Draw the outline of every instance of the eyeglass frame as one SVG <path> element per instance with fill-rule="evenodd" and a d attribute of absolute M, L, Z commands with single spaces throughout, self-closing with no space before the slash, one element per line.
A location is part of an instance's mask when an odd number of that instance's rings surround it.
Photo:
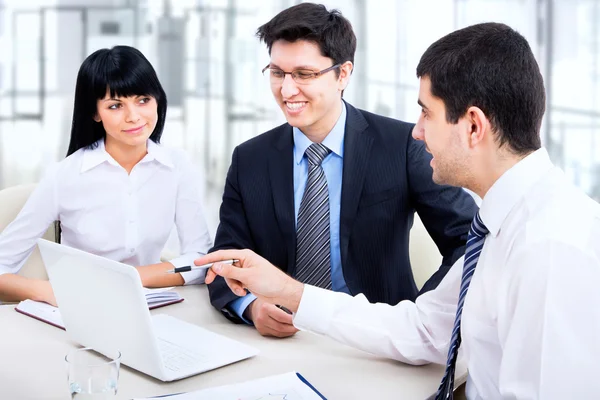
<path fill-rule="evenodd" d="M 301 84 L 307 84 L 312 81 L 324 74 L 328 72 L 340 67 L 344 64 L 339 63 L 334 65 L 320 71 L 316 72 L 310 72 L 313 74 L 310 79 L 305 82 L 301 81 L 295 81 L 293 73 L 304 69 L 300 68 L 290 72 L 283 71 L 283 70 L 279 68 L 273 68 L 280 71 L 284 74 L 281 80 L 281 84 L 285 81 L 285 77 L 288 73 L 294 82 Z M 271 69 L 271 64 L 268 64 L 261 72 L 264 76 L 264 72 L 268 69 Z M 306 71 L 310 71 L 307 68 Z"/>

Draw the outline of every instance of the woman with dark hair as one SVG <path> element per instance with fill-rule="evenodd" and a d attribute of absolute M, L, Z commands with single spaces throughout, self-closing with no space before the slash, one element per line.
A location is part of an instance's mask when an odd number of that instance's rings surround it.
<path fill-rule="evenodd" d="M 166 270 L 186 265 L 193 265 L 193 260 L 208 251 L 211 243 L 201 204 L 201 180 L 192 164 L 183 151 L 164 147 L 159 144 L 166 118 L 167 98 L 153 68 L 141 52 L 129 46 L 117 46 L 111 49 L 101 49 L 90 55 L 81 66 L 77 78 L 71 135 L 67 158 L 51 168 L 36 188 L 17 217 L 0 235 L 0 301 L 19 301 L 27 298 L 56 304 L 50 282 L 24 278 L 16 274 L 33 249 L 37 240 L 55 220 L 60 221 L 62 244 L 135 266 L 145 287 L 158 287 L 204 282 L 204 275 L 195 271 L 178 274 L 165 274 Z M 160 262 L 160 254 L 174 225 L 177 229 L 183 255 L 169 262 Z"/>

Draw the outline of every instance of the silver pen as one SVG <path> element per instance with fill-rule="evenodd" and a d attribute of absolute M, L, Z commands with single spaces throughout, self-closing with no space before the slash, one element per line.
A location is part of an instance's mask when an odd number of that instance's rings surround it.
<path fill-rule="evenodd" d="M 178 273 L 191 271 L 196 270 L 208 269 L 208 268 L 212 267 L 215 263 L 204 264 L 206 265 L 196 266 L 185 266 L 179 267 L 169 270 L 166 271 L 166 273 Z M 220 261 L 216 263 L 224 264 L 233 264 L 240 261 L 238 260 L 223 260 L 225 261 Z"/>

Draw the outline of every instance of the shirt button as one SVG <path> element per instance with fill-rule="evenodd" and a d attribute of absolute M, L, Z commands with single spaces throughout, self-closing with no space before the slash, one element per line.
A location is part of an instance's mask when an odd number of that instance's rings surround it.
<path fill-rule="evenodd" d="M 133 248 L 131 248 L 129 249 L 130 253 L 132 253 L 136 250 Z"/>

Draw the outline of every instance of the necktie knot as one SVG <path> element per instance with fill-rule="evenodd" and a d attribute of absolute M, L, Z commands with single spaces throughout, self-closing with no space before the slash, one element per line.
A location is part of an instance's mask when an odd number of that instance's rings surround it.
<path fill-rule="evenodd" d="M 490 232 L 484 224 L 480 216 L 479 211 L 474 218 L 472 222 L 471 227 L 469 232 L 469 236 L 475 236 L 479 238 L 483 238 Z"/>
<path fill-rule="evenodd" d="M 318 166 L 331 151 L 330 149 L 319 143 L 313 143 L 306 149 L 305 154 L 311 166 Z"/>

